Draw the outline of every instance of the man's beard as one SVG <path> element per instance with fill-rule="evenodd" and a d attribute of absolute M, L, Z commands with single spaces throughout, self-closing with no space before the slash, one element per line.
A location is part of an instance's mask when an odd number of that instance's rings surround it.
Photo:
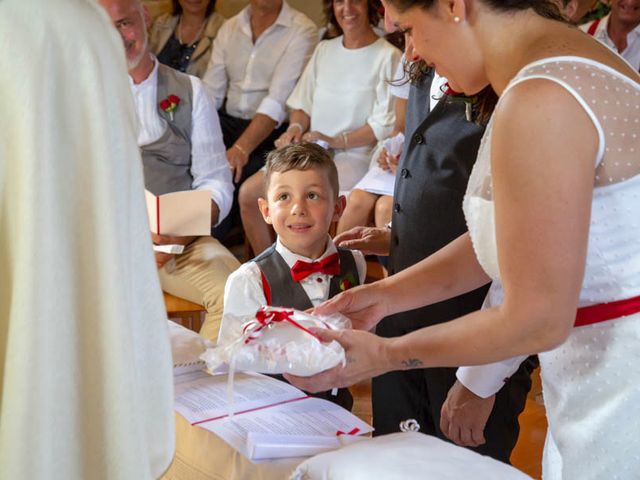
<path fill-rule="evenodd" d="M 144 56 L 148 54 L 148 35 L 145 30 L 144 37 L 143 47 L 140 52 L 135 58 L 131 59 L 127 58 L 127 66 L 129 71 L 134 69 L 138 67 Z"/>

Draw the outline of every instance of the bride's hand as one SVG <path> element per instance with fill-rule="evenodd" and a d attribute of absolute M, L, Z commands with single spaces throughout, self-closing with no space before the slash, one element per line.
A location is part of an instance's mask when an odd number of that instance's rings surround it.
<path fill-rule="evenodd" d="M 346 367 L 338 366 L 310 377 L 301 377 L 288 374 L 284 375 L 287 380 L 295 386 L 307 392 L 319 392 L 337 388 L 347 387 L 363 380 L 371 378 L 391 370 L 392 367 L 388 359 L 387 348 L 391 339 L 382 338 L 368 332 L 352 330 L 335 331 L 324 329 L 314 329 L 314 332 L 322 342 L 330 342 L 334 340 L 341 344 L 345 351 Z"/>
<path fill-rule="evenodd" d="M 329 315 L 335 313 L 341 313 L 350 319 L 352 323 L 352 328 L 360 330 L 370 330 L 383 318 L 388 315 L 384 298 L 384 292 L 380 292 L 378 286 L 378 282 L 372 284 L 356 287 L 348 290 L 338 295 L 316 307 L 313 311 L 314 314 L 323 315 Z"/>

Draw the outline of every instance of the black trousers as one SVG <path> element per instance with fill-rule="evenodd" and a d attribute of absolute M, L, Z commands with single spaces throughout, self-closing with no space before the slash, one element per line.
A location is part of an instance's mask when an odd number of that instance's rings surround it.
<path fill-rule="evenodd" d="M 223 241 L 232 227 L 241 225 L 240 214 L 238 203 L 238 194 L 240 185 L 247 179 L 263 167 L 268 153 L 275 148 L 274 143 L 287 128 L 289 124 L 283 124 L 274 130 L 249 156 L 249 160 L 242 173 L 241 179 L 236 185 L 232 207 L 230 214 L 213 230 L 213 236 Z M 224 144 L 227 149 L 231 148 L 251 122 L 251 121 L 231 116 L 227 114 L 223 107 L 218 113 L 222 131 Z"/>
<path fill-rule="evenodd" d="M 449 390 L 456 381 L 455 368 L 433 368 L 391 372 L 373 379 L 372 392 L 374 435 L 378 435 L 400 431 L 400 423 L 409 419 L 416 419 L 422 433 L 433 435 L 448 441 L 440 429 L 440 412 Z M 484 432 L 486 443 L 472 450 L 507 463 L 518 439 L 519 431 L 518 417 L 525 407 L 526 397 L 531 387 L 530 373 L 537 365 L 537 357 L 529 357 L 498 393 Z"/>
<path fill-rule="evenodd" d="M 289 125 L 284 123 L 277 128 L 249 155 L 249 161 L 243 170 L 242 177 L 238 185 L 255 173 L 265 164 L 266 155 L 275 148 L 274 143 L 286 130 Z M 222 109 L 218 112 L 224 143 L 227 149 L 231 148 L 252 121 L 231 116 Z"/>

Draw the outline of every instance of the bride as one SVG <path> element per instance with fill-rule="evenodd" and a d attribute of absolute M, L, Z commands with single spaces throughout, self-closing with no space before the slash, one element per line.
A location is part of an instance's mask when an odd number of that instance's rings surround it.
<path fill-rule="evenodd" d="M 387 14 L 400 30 L 411 36 L 417 52 L 440 73 L 472 95 L 489 81 L 500 98 L 484 137 L 463 203 L 469 232 L 415 266 L 379 282 L 346 291 L 317 309 L 318 313 L 342 312 L 352 319 L 355 330 L 318 332 L 323 340 L 336 339 L 346 348 L 348 364 L 308 378 L 289 377 L 290 381 L 305 390 L 317 391 L 344 386 L 396 369 L 485 364 L 539 351 L 549 427 L 544 466 L 545 478 L 633 478 L 640 470 L 640 372 L 640 82 L 640 76 L 621 58 L 575 28 L 562 22 L 555 2 L 544 0 L 386 0 Z M 441 301 L 476 288 L 488 281 L 493 282 L 483 309 L 462 318 L 386 340 L 367 332 L 387 315 Z"/>

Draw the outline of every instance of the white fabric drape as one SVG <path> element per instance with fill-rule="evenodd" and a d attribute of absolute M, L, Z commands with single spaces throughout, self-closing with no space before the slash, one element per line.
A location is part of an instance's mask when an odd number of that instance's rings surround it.
<path fill-rule="evenodd" d="M 122 42 L 103 12 L 91 0 L 1 0 L 0 9 L 0 479 L 141 479 L 158 477 L 169 465 L 174 448 L 172 373 L 167 327 L 151 246 L 144 201 L 141 161 L 136 143 L 136 121 L 126 70 Z"/>

